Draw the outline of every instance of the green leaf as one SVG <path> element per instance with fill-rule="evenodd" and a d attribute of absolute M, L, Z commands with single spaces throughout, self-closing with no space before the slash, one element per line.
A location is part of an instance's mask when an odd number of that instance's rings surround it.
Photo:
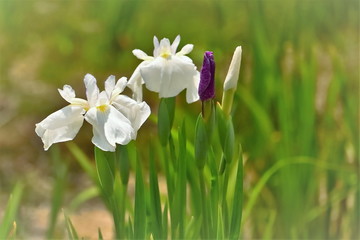
<path fill-rule="evenodd" d="M 168 203 L 165 203 L 165 204 L 162 217 L 162 227 L 163 231 L 162 236 L 166 239 L 167 239 L 168 231 Z"/>
<path fill-rule="evenodd" d="M 240 235 L 241 219 L 242 215 L 243 201 L 243 164 L 242 151 L 241 144 L 239 147 L 238 160 L 237 177 L 236 175 L 235 189 L 233 197 L 232 215 L 231 219 L 230 230 L 230 238 L 233 239 L 239 239 Z"/>
<path fill-rule="evenodd" d="M 118 145 L 116 149 L 116 160 L 117 164 L 120 174 L 121 180 L 124 185 L 126 185 L 128 184 L 130 168 L 129 156 L 127 148 L 127 146 L 122 145 Z"/>
<path fill-rule="evenodd" d="M 201 207 L 201 211 L 202 215 L 201 216 L 203 221 L 202 226 L 201 233 L 202 231 L 202 238 L 207 239 L 211 236 L 209 235 L 210 231 L 210 221 L 209 210 L 208 197 L 206 193 L 206 187 L 204 169 L 203 169 L 199 171 L 199 177 L 201 196 L 201 202 L 202 206 Z"/>
<path fill-rule="evenodd" d="M 224 157 L 226 161 L 228 164 L 232 161 L 233 157 L 234 147 L 235 138 L 234 129 L 231 117 L 230 117 L 227 122 L 226 132 L 226 136 L 225 141 L 223 152 L 224 152 Z"/>
<path fill-rule="evenodd" d="M 199 114 L 196 124 L 195 129 L 195 139 L 194 143 L 195 153 L 195 157 L 198 169 L 202 169 L 204 167 L 206 160 L 208 149 L 208 145 L 209 145 L 207 132 L 205 124 L 201 114 Z"/>
<path fill-rule="evenodd" d="M 15 185 L 15 186 L 9 199 L 7 205 L 5 209 L 4 217 L 0 223 L 0 239 L 7 239 L 8 235 L 13 227 L 17 213 L 17 212 L 19 208 L 22 195 L 24 187 L 24 183 L 20 182 Z"/>
<path fill-rule="evenodd" d="M 128 231 L 128 239 L 134 239 L 134 231 L 133 224 L 131 218 L 131 216 L 129 216 L 128 221 L 128 226 L 127 231 L 128 229 L 127 233 Z"/>
<path fill-rule="evenodd" d="M 150 166 L 149 170 L 150 186 L 150 201 L 151 225 L 153 234 L 155 239 L 159 239 L 163 238 L 162 233 L 163 233 L 162 226 L 162 214 L 161 209 L 160 194 L 159 190 L 157 174 L 156 173 L 155 166 L 154 153 L 153 148 L 150 148 Z"/>
<path fill-rule="evenodd" d="M 96 147 L 95 148 L 95 159 L 97 172 L 100 184 L 101 187 L 105 195 L 108 199 L 112 196 L 113 192 L 114 185 L 115 161 L 115 157 L 114 153 L 110 152 L 106 152 Z"/>
<path fill-rule="evenodd" d="M 183 239 L 186 231 L 184 230 L 185 222 L 186 204 L 184 204 L 186 201 L 186 182 L 187 178 L 186 173 L 187 158 L 186 145 L 186 136 L 185 121 L 184 121 L 181 128 L 178 132 L 179 136 L 179 157 L 177 161 L 178 166 L 177 167 L 178 170 L 176 180 L 175 197 L 174 195 L 173 204 L 169 206 L 171 206 L 172 218 L 172 223 L 171 221 L 173 231 L 178 228 L 178 238 Z"/>
<path fill-rule="evenodd" d="M 225 239 L 224 230 L 223 216 L 222 215 L 221 207 L 216 208 L 218 209 L 217 227 L 217 234 L 216 239 L 220 240 Z"/>
<path fill-rule="evenodd" d="M 209 205 L 210 209 L 209 212 L 210 214 L 211 236 L 215 236 L 216 234 L 216 227 L 218 219 L 218 206 L 220 203 L 221 198 L 219 182 L 218 170 L 216 164 L 215 154 L 212 148 L 210 148 L 208 161 L 208 165 L 211 175 L 210 182 L 209 197 Z"/>
<path fill-rule="evenodd" d="M 167 144 L 170 134 L 174 118 L 175 110 L 175 98 L 161 98 L 159 107 L 158 112 L 158 133 L 161 144 L 164 146 Z"/>
<path fill-rule="evenodd" d="M 119 172 L 116 172 L 114 184 L 114 191 L 112 196 L 111 199 L 110 205 L 113 216 L 115 226 L 116 238 L 122 238 L 126 235 L 125 224 L 126 200 L 127 202 L 126 195 L 127 189 L 127 185 L 123 184 L 120 178 L 120 176 Z"/>
<path fill-rule="evenodd" d="M 218 131 L 219 138 L 222 149 L 226 148 L 225 147 L 225 144 L 227 132 L 226 130 L 227 128 L 227 122 L 222 109 L 219 103 L 216 106 L 216 119 Z"/>
<path fill-rule="evenodd" d="M 145 192 L 143 179 L 142 172 L 139 159 L 137 161 L 136 169 L 136 173 L 135 194 L 135 198 L 134 229 L 134 238 L 137 239 L 143 239 L 145 238 L 146 216 L 146 211 Z"/>
<path fill-rule="evenodd" d="M 203 222 L 201 218 L 197 219 L 193 216 L 192 216 L 190 220 L 187 224 L 185 231 L 185 239 L 198 239 L 200 235 L 201 225 L 202 227 L 202 222 Z"/>

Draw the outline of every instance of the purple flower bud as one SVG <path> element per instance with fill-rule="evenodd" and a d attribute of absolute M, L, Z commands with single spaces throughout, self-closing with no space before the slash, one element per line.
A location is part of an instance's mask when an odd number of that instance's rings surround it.
<path fill-rule="evenodd" d="M 202 68 L 200 74 L 200 80 L 198 92 L 201 101 L 212 99 L 215 97 L 214 79 L 215 71 L 215 63 L 213 53 L 214 52 L 206 51 L 204 55 L 204 58 Z"/>

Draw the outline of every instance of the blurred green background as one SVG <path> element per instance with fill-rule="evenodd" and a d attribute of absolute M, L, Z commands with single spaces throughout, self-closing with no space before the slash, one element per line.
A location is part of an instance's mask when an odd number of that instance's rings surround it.
<path fill-rule="evenodd" d="M 53 178 L 56 174 L 50 152 L 44 152 L 41 141 L 34 132 L 34 124 L 66 104 L 56 90 L 66 84 L 72 85 L 79 97 L 85 96 L 82 80 L 86 73 L 94 74 L 102 89 L 102 82 L 110 75 L 130 77 L 139 62 L 130 52 L 137 47 L 152 56 L 152 39 L 155 34 L 159 38 L 167 37 L 172 41 L 177 35 L 181 35 L 180 48 L 187 43 L 194 43 L 194 49 L 189 55 L 200 70 L 204 51 L 214 51 L 216 66 L 217 101 L 221 100 L 222 85 L 235 47 L 241 45 L 243 49 L 239 88 L 236 94 L 233 115 L 236 131 L 240 137 L 245 155 L 245 213 L 242 231 L 245 239 L 263 238 L 274 239 L 351 239 L 359 237 L 359 70 L 359 2 L 350 0 L 306 1 L 297 0 L 241 1 L 76 1 L 11 1 L 1 0 L 0 8 L 0 207 L 7 200 L 13 186 L 20 178 L 27 182 L 22 205 L 27 206 L 38 206 L 49 201 Z M 70 166 L 67 187 L 77 192 L 86 179 L 64 144 L 58 144 L 64 161 Z M 92 157 L 91 129 L 86 123 L 74 141 Z M 186 104 L 182 93 L 177 105 L 177 115 L 186 114 L 194 120 L 200 110 L 200 103 Z M 138 133 L 139 142 L 147 143 L 156 130 L 154 124 L 148 123 Z M 155 114 L 158 103 L 157 95 L 146 91 L 145 97 Z M 268 174 L 269 176 L 255 201 L 250 201 L 254 188 Z"/>

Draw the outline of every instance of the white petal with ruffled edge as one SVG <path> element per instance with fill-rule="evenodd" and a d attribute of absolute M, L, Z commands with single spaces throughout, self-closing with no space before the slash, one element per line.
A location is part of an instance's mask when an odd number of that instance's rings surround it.
<path fill-rule="evenodd" d="M 113 91 L 115 87 L 115 82 L 116 80 L 114 75 L 110 75 L 112 76 L 109 76 L 106 80 L 104 84 L 105 88 L 105 91 L 109 99 L 110 99 Z"/>
<path fill-rule="evenodd" d="M 60 94 L 63 98 L 64 99 L 68 102 L 71 103 L 71 100 L 76 97 L 75 92 L 73 89 L 70 85 L 64 85 L 63 89 L 58 89 L 58 90 Z"/>
<path fill-rule="evenodd" d="M 197 70 L 197 72 L 195 76 L 194 74 L 193 81 L 189 81 L 189 84 L 186 91 L 186 99 L 187 103 L 192 103 L 199 100 L 198 88 L 199 86 L 200 78 L 200 74 Z"/>
<path fill-rule="evenodd" d="M 124 116 L 130 120 L 131 124 L 134 129 L 136 133 L 149 116 L 151 112 L 150 108 L 146 102 L 137 102 L 134 100 L 128 97 L 123 95 L 119 95 L 112 103 L 115 108 L 121 112 Z"/>
<path fill-rule="evenodd" d="M 98 98 L 99 93 L 99 89 L 96 83 L 96 79 L 90 74 L 86 74 L 84 78 L 84 82 L 86 89 L 86 94 L 88 102 L 90 106 L 91 107 L 95 106 L 96 103 Z"/>
<path fill-rule="evenodd" d="M 176 55 L 181 56 L 185 55 L 189 53 L 193 50 L 193 44 L 189 44 L 185 45 L 177 54 L 176 52 Z"/>
<path fill-rule="evenodd" d="M 111 95 L 110 102 L 111 102 L 121 93 L 122 93 L 127 85 L 127 78 L 125 77 L 123 77 L 119 79 L 116 84 L 113 90 Z"/>
<path fill-rule="evenodd" d="M 116 148 L 116 145 L 114 146 L 109 143 L 105 136 L 104 130 L 101 126 L 93 125 L 93 135 L 92 142 L 95 146 L 104 151 L 108 151 L 115 152 Z"/>
<path fill-rule="evenodd" d="M 127 83 L 127 86 L 132 90 L 133 94 L 133 98 L 138 102 L 142 102 L 143 95 L 142 90 L 142 84 L 144 84 L 140 71 L 140 68 L 146 66 L 152 62 L 150 61 L 143 61 L 143 62 L 139 64 L 137 68 L 135 70 Z"/>
<path fill-rule="evenodd" d="M 124 145 L 130 142 L 135 136 L 134 130 L 129 120 L 113 106 L 109 105 L 104 109 L 100 110 L 97 108 L 92 108 L 86 113 L 85 118 L 96 130 L 94 132 L 93 143 L 101 149 L 108 151 L 113 151 L 109 149 L 109 144 L 114 147 L 116 146 L 116 143 Z"/>
<path fill-rule="evenodd" d="M 83 124 L 84 116 L 82 115 L 84 111 L 82 107 L 69 105 L 51 114 L 46 118 L 42 121 L 36 125 L 35 131 L 42 140 L 44 144 L 44 149 L 47 150 L 54 143 L 63 142 L 71 140 L 75 137 L 78 132 Z"/>
<path fill-rule="evenodd" d="M 152 60 L 153 58 L 152 56 L 148 56 L 146 53 L 141 50 L 137 49 L 134 49 L 132 52 L 134 56 L 135 56 L 139 59 L 144 60 Z"/>
<path fill-rule="evenodd" d="M 183 90 L 190 87 L 197 91 L 197 86 L 194 85 L 195 77 L 198 73 L 195 68 L 193 64 L 185 61 L 182 61 L 180 57 L 173 56 L 171 61 L 162 58 L 158 58 L 146 66 L 141 68 L 140 71 L 147 88 L 152 91 L 157 92 L 161 98 L 173 97 L 179 94 Z"/>

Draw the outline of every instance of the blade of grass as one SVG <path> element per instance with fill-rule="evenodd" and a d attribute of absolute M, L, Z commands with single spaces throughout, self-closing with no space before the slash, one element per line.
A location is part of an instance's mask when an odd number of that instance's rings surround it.
<path fill-rule="evenodd" d="M 66 177 L 68 170 L 67 165 L 60 158 L 60 154 L 58 150 L 58 148 L 54 148 L 52 152 L 52 157 L 54 168 L 54 173 L 55 177 L 54 182 L 51 203 L 50 217 L 48 229 L 46 234 L 48 239 L 54 238 L 53 237 L 53 235 L 59 211 L 60 211 L 62 202 L 63 202 L 64 193 L 66 185 Z"/>
<path fill-rule="evenodd" d="M 66 214 L 64 210 L 64 214 L 65 222 L 66 226 L 69 238 L 69 239 L 74 240 L 75 240 L 79 239 L 78 234 L 71 221 L 67 214 Z"/>
<path fill-rule="evenodd" d="M 280 160 L 265 172 L 255 186 L 249 195 L 249 199 L 246 204 L 243 211 L 243 222 L 245 222 L 249 216 L 254 206 L 261 191 L 265 185 L 268 180 L 280 169 L 284 167 L 289 165 L 304 164 L 314 165 L 316 167 L 331 170 L 335 170 L 339 172 L 343 172 L 347 174 L 349 178 L 354 175 L 349 174 L 354 170 L 343 167 L 336 164 L 325 163 L 320 163 L 316 161 L 316 159 L 308 157 L 302 156 L 298 157 L 294 157 Z"/>
<path fill-rule="evenodd" d="M 15 186 L 9 199 L 5 210 L 4 216 L 1 222 L 0 227 L 0 239 L 5 239 L 9 236 L 8 235 L 11 230 L 12 226 L 15 221 L 16 215 L 20 205 L 21 198 L 23 193 L 24 185 L 22 182 L 18 182 Z"/>
<path fill-rule="evenodd" d="M 99 240 L 103 240 L 103 236 L 100 228 L 98 228 L 98 238 Z"/>
<path fill-rule="evenodd" d="M 72 211 L 76 210 L 80 205 L 89 200 L 99 196 L 100 193 L 98 187 L 93 187 L 95 186 L 87 188 L 75 196 L 69 205 L 69 210 Z"/>
<path fill-rule="evenodd" d="M 72 142 L 67 142 L 66 145 L 70 151 L 73 155 L 80 165 L 91 179 L 92 179 L 94 183 L 98 184 L 98 180 L 96 172 L 94 165 L 93 165 L 85 154 L 77 145 Z"/>

